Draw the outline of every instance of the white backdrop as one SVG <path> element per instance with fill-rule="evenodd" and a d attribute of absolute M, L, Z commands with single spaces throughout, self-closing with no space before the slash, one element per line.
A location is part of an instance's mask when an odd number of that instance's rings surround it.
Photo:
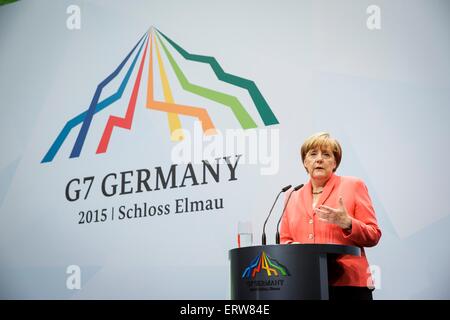
<path fill-rule="evenodd" d="M 262 224 L 276 194 L 282 186 L 308 181 L 300 162 L 299 147 L 305 138 L 318 131 L 328 131 L 341 142 L 345 154 L 337 174 L 361 177 L 367 184 L 375 206 L 383 236 L 378 246 L 366 252 L 379 281 L 375 299 L 450 299 L 448 242 L 450 177 L 447 167 L 449 136 L 450 68 L 449 5 L 447 1 L 237 1 L 22 1 L 0 7 L 0 147 L 0 298 L 100 298 L 189 299 L 229 299 L 229 276 L 228 251 L 235 247 L 238 221 L 251 221 L 255 243 L 259 244 Z M 265 127 L 246 91 L 218 80 L 209 65 L 186 60 L 170 46 L 170 51 L 190 82 L 238 97 L 258 126 L 246 132 L 273 134 L 277 143 L 269 145 L 276 170 L 269 175 L 261 173 L 266 164 L 238 163 L 235 181 L 228 181 L 227 166 L 221 166 L 220 181 L 192 186 L 189 178 L 187 187 L 104 197 L 101 192 L 101 180 L 108 174 L 132 170 L 149 169 L 153 174 L 156 166 L 168 171 L 172 163 L 171 155 L 175 143 L 170 140 L 166 113 L 145 109 L 148 60 L 144 64 L 142 81 L 131 130 L 115 129 L 106 154 L 94 153 L 109 116 L 124 116 L 141 59 L 140 55 L 122 98 L 94 118 L 79 158 L 69 159 L 80 126 L 71 131 L 52 162 L 40 162 L 67 121 L 87 110 L 98 84 L 113 72 L 150 26 L 156 27 L 190 53 L 214 57 L 226 72 L 254 81 L 279 121 L 277 125 Z M 239 129 L 239 124 L 228 108 L 182 89 L 167 57 L 162 55 L 175 102 L 207 108 L 218 130 Z M 79 211 L 126 206 L 131 207 L 135 204 L 171 204 L 172 212 L 164 216 L 79 224 Z M 224 209 L 174 215 L 174 199 L 187 197 L 192 200 L 223 198 Z M 67 201 L 64 191 L 70 179 L 96 176 L 87 200 Z M 367 29 L 367 7 L 373 3 L 381 8 L 381 30 Z M 81 268 L 81 290 L 69 290 L 66 284 L 70 264 Z M 116 92 L 136 53 L 102 93 L 100 100 Z M 75 4 L 80 10 L 80 29 L 69 30 L 67 7 Z M 268 225 L 269 244 L 274 242 L 275 222 L 281 212 L 281 201 Z M 155 100 L 165 100 L 155 59 Z M 180 117 L 184 129 L 193 134 L 196 125 L 191 117 Z M 250 153 L 244 147 L 225 153 L 225 157 Z M 186 165 L 180 164 L 178 173 L 180 182 Z"/>

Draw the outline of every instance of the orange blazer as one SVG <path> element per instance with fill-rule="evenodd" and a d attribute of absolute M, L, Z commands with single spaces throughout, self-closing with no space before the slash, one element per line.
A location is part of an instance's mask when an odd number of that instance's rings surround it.
<path fill-rule="evenodd" d="M 351 232 L 347 232 L 338 226 L 319 219 L 313 211 L 312 185 L 310 181 L 302 188 L 292 195 L 283 217 L 280 232 L 280 239 L 282 244 L 288 244 L 293 242 L 308 243 L 337 244 L 361 247 L 361 256 L 343 255 L 331 263 L 329 277 L 329 284 L 335 286 L 350 286 L 369 287 L 373 286 L 372 280 L 366 255 L 363 247 L 371 247 L 377 244 L 381 236 L 381 231 L 378 227 L 374 209 L 366 186 L 363 181 L 357 178 L 332 175 L 324 188 L 316 206 L 325 205 L 335 208 L 339 207 L 339 196 L 343 197 L 344 204 L 352 220 L 352 227 Z M 287 194 L 285 201 L 289 195 Z"/>

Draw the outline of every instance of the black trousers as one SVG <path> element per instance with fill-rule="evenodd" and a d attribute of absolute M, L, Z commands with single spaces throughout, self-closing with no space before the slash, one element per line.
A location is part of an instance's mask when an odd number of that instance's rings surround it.
<path fill-rule="evenodd" d="M 340 286 L 329 286 L 329 299 L 334 301 L 345 300 L 373 300 L 373 296 L 372 293 L 373 289 L 370 289 L 366 287 L 341 286 Z"/>

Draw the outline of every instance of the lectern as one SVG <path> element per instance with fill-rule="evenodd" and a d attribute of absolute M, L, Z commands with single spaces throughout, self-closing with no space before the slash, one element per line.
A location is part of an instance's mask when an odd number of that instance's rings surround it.
<path fill-rule="evenodd" d="M 229 256 L 231 272 L 231 299 L 238 300 L 328 300 L 328 260 L 336 258 L 341 255 L 360 255 L 360 247 L 329 244 L 291 244 L 289 245 L 271 245 L 236 248 L 229 251 Z"/>

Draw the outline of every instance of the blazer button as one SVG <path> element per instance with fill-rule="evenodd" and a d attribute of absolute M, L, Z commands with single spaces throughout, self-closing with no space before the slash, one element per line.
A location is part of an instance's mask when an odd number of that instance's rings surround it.
<path fill-rule="evenodd" d="M 313 234 L 309 234 L 309 239 L 313 239 Z"/>
<path fill-rule="evenodd" d="M 309 222 L 309 224 L 313 224 L 313 219 L 310 219 Z"/>

